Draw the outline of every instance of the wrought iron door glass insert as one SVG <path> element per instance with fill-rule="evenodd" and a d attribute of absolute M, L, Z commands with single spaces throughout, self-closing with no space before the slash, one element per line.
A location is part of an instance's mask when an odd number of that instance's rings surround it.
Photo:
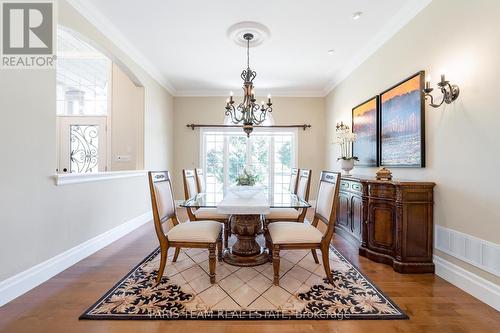
<path fill-rule="evenodd" d="M 99 125 L 70 125 L 70 173 L 90 173 L 98 171 L 98 141 Z"/>

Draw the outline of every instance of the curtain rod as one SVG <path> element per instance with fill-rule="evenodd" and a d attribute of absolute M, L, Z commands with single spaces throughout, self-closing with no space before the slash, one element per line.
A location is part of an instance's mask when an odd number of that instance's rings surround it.
<path fill-rule="evenodd" d="M 243 128 L 243 126 L 241 125 L 220 125 L 200 124 L 187 124 L 186 127 L 190 128 L 193 130 L 196 128 L 208 128 L 212 127 L 223 128 Z M 305 124 L 301 125 L 283 125 L 261 126 L 254 126 L 254 128 L 301 128 L 305 131 L 307 128 L 311 128 L 311 124 Z"/>

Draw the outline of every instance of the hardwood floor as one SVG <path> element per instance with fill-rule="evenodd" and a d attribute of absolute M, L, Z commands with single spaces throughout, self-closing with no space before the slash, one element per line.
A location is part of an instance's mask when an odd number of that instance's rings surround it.
<path fill-rule="evenodd" d="M 337 249 L 354 264 L 410 316 L 410 320 L 306 321 L 114 321 L 100 321 L 78 320 L 78 316 L 92 304 L 147 255 L 158 246 L 152 223 L 150 223 L 64 271 L 31 291 L 0 308 L 0 332 L 119 332 L 123 333 L 130 332 L 219 332 L 371 332 L 437 332 L 441 333 L 480 332 L 498 332 L 500 328 L 500 313 L 438 277 L 432 274 L 404 275 L 394 272 L 391 267 L 373 262 L 358 256 L 356 249 L 337 235 L 334 236 L 334 243 Z"/>

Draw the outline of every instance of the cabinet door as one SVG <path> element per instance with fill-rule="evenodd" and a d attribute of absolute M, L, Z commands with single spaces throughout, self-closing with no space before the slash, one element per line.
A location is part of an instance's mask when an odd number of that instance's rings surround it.
<path fill-rule="evenodd" d="M 369 204 L 368 213 L 368 247 L 379 252 L 393 255 L 396 246 L 395 223 L 395 207 L 394 203 L 381 200 L 371 200 Z"/>
<path fill-rule="evenodd" d="M 349 220 L 350 211 L 349 208 L 349 201 L 350 195 L 347 193 L 341 193 L 343 192 L 339 193 L 339 204 L 337 218 L 338 225 L 343 228 L 347 230 L 348 230 Z"/>
<path fill-rule="evenodd" d="M 350 230 L 354 237 L 361 241 L 362 234 L 363 212 L 363 202 L 361 197 L 354 195 L 351 198 L 351 206 L 350 204 L 351 212 L 351 217 Z"/>

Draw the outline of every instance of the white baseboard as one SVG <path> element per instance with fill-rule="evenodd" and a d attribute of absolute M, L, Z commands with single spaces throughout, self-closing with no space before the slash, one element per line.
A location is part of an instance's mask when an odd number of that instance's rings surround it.
<path fill-rule="evenodd" d="M 89 256 L 141 226 L 152 219 L 151 211 L 134 218 L 108 231 L 78 245 L 41 263 L 0 282 L 0 306 L 18 297 L 83 259 Z"/>
<path fill-rule="evenodd" d="M 438 256 L 434 256 L 433 258 L 435 266 L 435 274 L 456 286 L 499 311 L 500 311 L 500 286 L 493 283 L 456 265 Z"/>

